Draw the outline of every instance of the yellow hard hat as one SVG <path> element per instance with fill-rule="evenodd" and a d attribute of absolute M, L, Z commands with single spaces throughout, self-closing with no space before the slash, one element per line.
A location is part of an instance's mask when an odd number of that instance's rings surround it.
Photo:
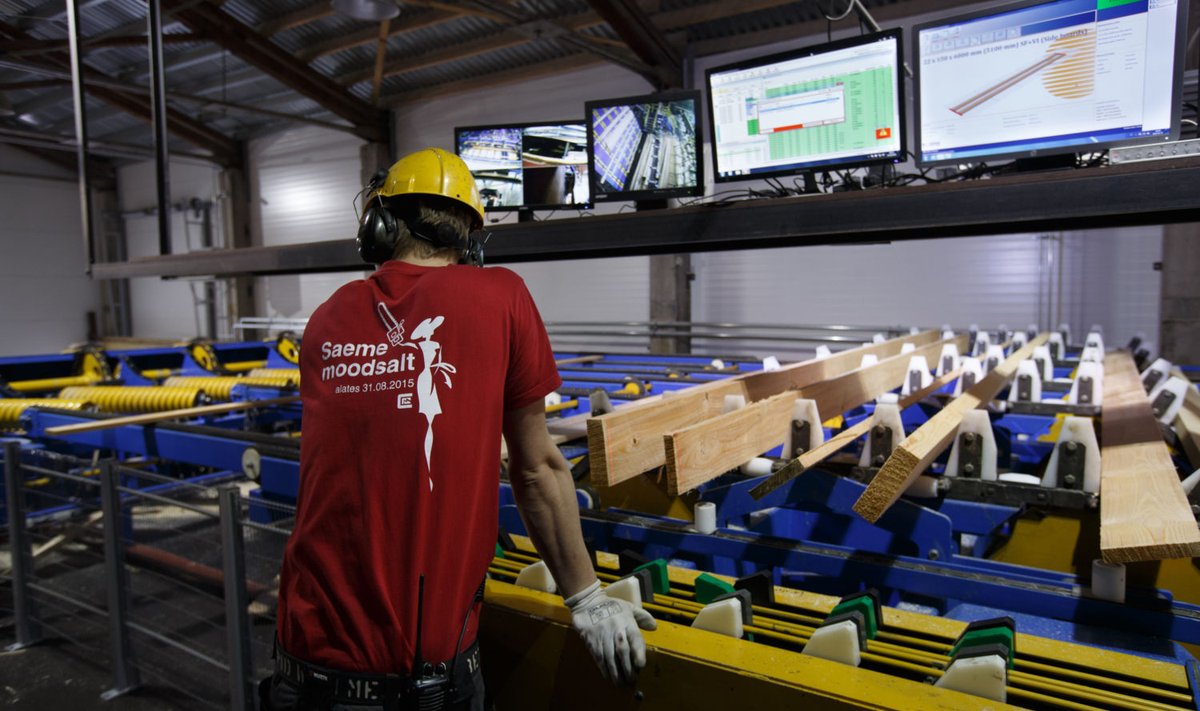
<path fill-rule="evenodd" d="M 475 179 L 464 161 L 457 156 L 442 149 L 432 147 L 408 154 L 391 166 L 376 193 L 385 198 L 408 195 L 433 195 L 455 200 L 470 208 L 476 217 L 473 229 L 481 228 L 484 221 L 484 210 Z"/>

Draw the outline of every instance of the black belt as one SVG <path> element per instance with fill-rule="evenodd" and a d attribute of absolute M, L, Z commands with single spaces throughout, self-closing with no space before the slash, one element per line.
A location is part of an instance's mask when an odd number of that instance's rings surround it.
<path fill-rule="evenodd" d="M 432 664 L 426 663 L 412 675 L 345 672 L 322 667 L 297 658 L 289 654 L 277 645 L 275 651 L 275 673 L 299 689 L 301 696 L 325 704 L 330 703 L 391 706 L 398 702 L 417 696 L 442 695 L 446 706 L 456 701 L 452 697 L 454 689 L 469 690 L 473 688 L 471 678 L 479 669 L 479 651 L 477 640 L 459 654 L 454 669 L 449 669 L 451 662 Z M 439 686 L 443 694 L 436 694 Z M 426 708 L 426 703 L 420 703 L 421 708 Z M 439 708 L 435 705 L 428 708 Z"/>

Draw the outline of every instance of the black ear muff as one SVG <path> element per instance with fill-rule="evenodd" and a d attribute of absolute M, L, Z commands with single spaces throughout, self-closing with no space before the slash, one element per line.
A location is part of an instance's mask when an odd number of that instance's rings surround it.
<path fill-rule="evenodd" d="M 484 267 L 484 250 L 483 243 L 477 239 L 473 237 L 467 239 L 467 245 L 463 252 L 461 263 L 479 267 Z"/>
<path fill-rule="evenodd" d="M 367 209 L 357 235 L 357 245 L 360 256 L 365 262 L 373 264 L 382 264 L 393 257 L 400 235 L 397 221 L 393 214 L 380 204 L 376 204 Z"/>

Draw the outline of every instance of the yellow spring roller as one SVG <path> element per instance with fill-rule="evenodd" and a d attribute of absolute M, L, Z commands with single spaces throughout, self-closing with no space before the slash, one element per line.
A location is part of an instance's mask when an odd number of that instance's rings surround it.
<path fill-rule="evenodd" d="M 277 388 L 288 388 L 295 387 L 299 379 L 298 370 L 295 377 L 281 376 L 240 377 L 228 376 L 178 376 L 167 378 L 162 385 L 166 387 L 174 387 L 197 388 L 203 390 L 211 399 L 225 401 L 231 400 L 233 387 L 240 384 Z"/>
<path fill-rule="evenodd" d="M 300 368 L 256 368 L 249 372 L 248 377 L 254 378 L 259 377 L 284 377 L 292 379 L 297 385 L 300 381 Z"/>
<path fill-rule="evenodd" d="M 195 387 L 143 387 L 121 386 L 95 386 L 91 387 L 69 387 L 60 392 L 60 398 L 67 399 L 83 400 L 95 403 L 102 412 L 131 413 L 154 412 L 192 407 L 204 400 L 205 390 Z"/>
<path fill-rule="evenodd" d="M 30 407 L 41 407 L 68 410 L 79 410 L 91 407 L 91 403 L 81 400 L 53 399 L 0 399 L 0 430 L 8 430 L 20 428 L 20 417 L 25 410 Z"/>

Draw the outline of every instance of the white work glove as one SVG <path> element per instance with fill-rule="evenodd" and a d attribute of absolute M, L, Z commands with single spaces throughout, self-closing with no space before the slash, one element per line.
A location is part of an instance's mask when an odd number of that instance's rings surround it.
<path fill-rule="evenodd" d="M 644 639 L 639 629 L 654 630 L 658 624 L 648 612 L 623 600 L 610 597 L 601 589 L 599 580 L 567 599 L 565 603 L 571 611 L 573 627 L 577 630 L 604 676 L 613 683 L 624 681 L 631 684 L 636 680 L 637 671 L 646 665 L 646 653 Z"/>

